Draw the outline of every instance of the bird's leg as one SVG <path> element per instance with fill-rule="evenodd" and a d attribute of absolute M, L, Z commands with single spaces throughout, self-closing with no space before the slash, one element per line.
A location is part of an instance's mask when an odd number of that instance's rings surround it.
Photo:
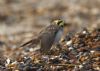
<path fill-rule="evenodd" d="M 56 43 L 58 44 L 53 45 L 51 49 L 51 50 L 56 51 L 57 49 L 57 51 L 61 50 L 61 46 L 60 43 Z"/>

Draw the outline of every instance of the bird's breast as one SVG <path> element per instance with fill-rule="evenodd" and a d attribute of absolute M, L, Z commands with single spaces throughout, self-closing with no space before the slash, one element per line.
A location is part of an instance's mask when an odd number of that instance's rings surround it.
<path fill-rule="evenodd" d="M 60 29 L 57 33 L 55 37 L 54 44 L 60 43 L 58 42 L 60 41 L 62 34 L 63 36 L 63 29 Z"/>

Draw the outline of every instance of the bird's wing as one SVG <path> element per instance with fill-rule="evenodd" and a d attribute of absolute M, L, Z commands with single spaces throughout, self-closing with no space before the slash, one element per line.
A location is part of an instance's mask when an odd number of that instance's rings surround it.
<path fill-rule="evenodd" d="M 51 47 L 54 41 L 55 35 L 58 31 L 59 30 L 58 26 L 54 25 L 51 25 L 47 27 L 41 31 L 37 37 L 38 38 L 33 38 L 33 39 L 21 45 L 21 47 L 27 46 L 28 47 L 34 47 L 40 43 L 41 41 L 41 48 L 45 50 L 46 48 L 50 49 L 47 47 Z"/>
<path fill-rule="evenodd" d="M 40 40 L 41 44 L 41 48 L 40 51 L 43 52 L 44 51 L 45 52 L 49 50 L 54 42 L 57 31 L 58 33 L 59 27 L 55 25 L 50 25 L 49 27 L 45 28 L 46 29 L 42 32 L 40 34 L 41 42 Z"/>

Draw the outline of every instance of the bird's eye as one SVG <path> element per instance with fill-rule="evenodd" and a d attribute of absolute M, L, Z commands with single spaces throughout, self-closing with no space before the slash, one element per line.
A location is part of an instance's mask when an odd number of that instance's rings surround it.
<path fill-rule="evenodd" d="M 55 20 L 54 23 L 59 26 L 62 27 L 64 26 L 64 21 L 62 20 Z"/>
<path fill-rule="evenodd" d="M 58 23 L 59 26 L 63 27 L 64 25 L 64 21 L 60 20 Z"/>

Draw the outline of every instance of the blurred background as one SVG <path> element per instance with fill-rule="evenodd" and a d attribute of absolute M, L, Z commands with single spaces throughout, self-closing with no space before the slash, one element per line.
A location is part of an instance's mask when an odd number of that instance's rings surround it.
<path fill-rule="evenodd" d="M 23 42 L 25 42 L 34 36 L 35 34 L 39 33 L 40 30 L 46 26 L 50 24 L 51 20 L 58 18 L 65 20 L 65 22 L 73 24 L 75 27 L 76 30 L 76 26 L 74 25 L 77 25 L 77 29 L 80 30 L 81 30 L 82 27 L 86 27 L 91 30 L 95 29 L 100 27 L 100 0 L 0 0 L 0 44 L 1 46 L 4 42 L 5 43 L 10 47 L 18 47 L 15 45 L 19 44 L 18 45 L 22 43 Z"/>
<path fill-rule="evenodd" d="M 40 28 L 44 27 L 49 24 L 51 20 L 57 18 L 61 18 L 65 20 L 67 22 L 73 23 L 74 24 L 78 24 L 80 27 L 85 26 L 83 27 L 93 28 L 91 29 L 98 27 L 100 27 L 100 0 L 0 0 L 0 34 L 10 34 L 24 32 L 29 32 L 31 31 L 36 32 L 38 28 L 40 31 Z"/>

